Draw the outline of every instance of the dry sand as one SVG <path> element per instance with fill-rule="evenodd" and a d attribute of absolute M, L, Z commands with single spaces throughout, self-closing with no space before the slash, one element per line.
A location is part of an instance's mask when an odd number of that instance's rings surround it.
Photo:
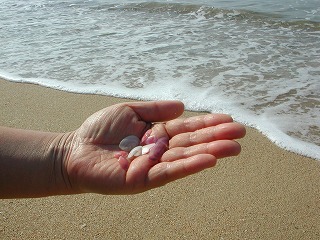
<path fill-rule="evenodd" d="M 38 199 L 0 200 L 0 239 L 320 239 L 320 162 L 288 152 L 277 147 L 255 130 L 248 128 L 247 135 L 241 142 L 243 149 L 241 156 L 219 160 L 216 167 L 157 189 L 133 196 L 106 196 L 94 194 L 87 194 L 72 196 L 61 196 Z M 112 104 L 127 100 L 103 96 L 68 93 L 29 84 L 14 83 L 0 80 L 0 124 L 12 127 L 50 131 L 69 131 L 78 127 L 87 116 L 96 111 Z M 185 112 L 187 116 L 196 114 L 191 112 Z"/>

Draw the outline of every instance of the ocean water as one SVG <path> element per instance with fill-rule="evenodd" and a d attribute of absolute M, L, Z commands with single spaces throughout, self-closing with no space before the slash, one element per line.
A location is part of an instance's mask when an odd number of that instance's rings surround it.
<path fill-rule="evenodd" d="M 281 148 L 320 160 L 320 0 L 276 0 L 264 1 L 256 0 L 238 1 L 234 0 L 164 1 L 127 1 L 89 0 L 85 1 L 39 0 L 2 0 L 0 4 L 0 77 L 13 81 L 33 83 L 67 91 L 108 95 L 145 100 L 168 99 L 177 99 L 183 101 L 189 110 L 229 113 L 236 120 L 259 130 Z"/>

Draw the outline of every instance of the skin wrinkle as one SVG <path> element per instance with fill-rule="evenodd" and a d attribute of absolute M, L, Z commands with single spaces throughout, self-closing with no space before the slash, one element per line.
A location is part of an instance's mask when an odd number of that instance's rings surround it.
<path fill-rule="evenodd" d="M 92 142 L 92 140 L 96 139 L 96 136 L 98 136 L 100 131 L 100 129 L 98 128 L 92 127 L 97 119 L 99 119 L 103 116 L 104 112 L 102 111 L 101 111 L 94 114 L 88 119 L 83 123 L 81 127 L 84 129 L 93 129 L 95 130 L 91 137 L 86 139 L 90 139 L 90 142 Z M 82 132 L 81 134 L 85 135 L 86 132 Z"/>
<path fill-rule="evenodd" d="M 187 149 L 186 147 L 183 151 L 182 159 L 183 158 L 188 158 L 198 152 L 198 149 L 194 149 L 189 147 Z M 205 144 L 205 152 L 206 154 L 210 154 L 209 145 L 210 144 Z M 203 144 L 200 146 L 199 146 L 202 150 L 203 148 Z"/>
<path fill-rule="evenodd" d="M 48 163 L 49 168 L 48 175 L 49 175 L 48 182 L 48 188 L 53 189 L 52 191 L 54 191 L 53 187 L 49 187 L 57 185 L 57 177 L 55 173 L 55 170 L 57 166 L 58 168 L 57 163 L 59 161 L 55 161 L 54 154 L 55 149 L 52 145 L 52 143 L 56 138 L 57 140 L 57 136 L 54 136 L 51 141 L 42 141 L 45 142 L 44 147 L 41 149 L 43 157 L 44 156 L 46 156 L 48 152 L 48 156 L 50 157 L 50 161 Z M 52 182 L 55 184 L 50 184 Z"/>
<path fill-rule="evenodd" d="M 59 161 L 56 161 L 55 158 L 55 148 L 50 144 L 51 145 L 47 148 L 50 149 L 52 146 L 52 149 L 48 151 L 51 152 L 51 151 L 54 153 L 50 154 L 51 156 L 51 161 L 53 162 L 52 171 L 51 173 L 52 175 L 51 179 L 52 178 L 54 182 L 54 183 L 53 187 L 54 186 L 58 185 L 58 176 L 54 173 L 56 172 L 55 169 L 60 167 L 58 165 Z M 60 169 L 60 173 L 62 176 L 62 172 Z M 61 162 L 60 163 L 62 166 Z"/>
<path fill-rule="evenodd" d="M 190 172 L 190 171 L 189 167 L 188 169 L 186 163 L 184 162 L 183 161 L 182 165 L 185 172 Z M 188 160 L 190 161 L 190 157 Z M 191 158 L 192 158 L 192 157 L 191 156 Z"/>
<path fill-rule="evenodd" d="M 112 171 L 110 175 L 112 176 L 116 176 L 114 177 L 116 178 L 118 174 L 117 172 L 117 168 L 120 167 L 119 164 L 116 163 L 118 162 L 114 162 L 113 165 L 118 165 L 116 166 L 118 167 L 114 167 L 112 165 L 108 166 L 111 168 L 113 167 L 113 171 Z M 124 174 L 127 175 L 127 171 L 126 170 Z M 125 182 L 125 179 L 127 178 L 123 178 L 123 182 Z"/>
<path fill-rule="evenodd" d="M 192 148 L 191 150 L 188 146 L 187 148 L 181 148 L 182 152 L 182 158 L 188 158 L 192 152 Z"/>
<path fill-rule="evenodd" d="M 198 116 L 194 116 L 196 117 L 192 117 L 188 119 L 188 118 L 184 120 L 184 124 L 186 125 L 186 129 L 188 129 L 188 131 L 192 131 L 193 128 L 194 130 L 194 125 L 193 127 L 194 122 L 192 121 L 198 121 L 200 124 L 200 128 L 204 128 L 206 127 L 206 123 L 203 121 L 200 120 L 202 119 Z"/>
<path fill-rule="evenodd" d="M 78 148 L 77 147 L 77 151 L 80 147 L 80 152 L 78 151 L 73 152 L 73 155 L 81 155 L 82 148 L 81 150 L 80 146 L 81 148 L 81 145 L 87 145 L 87 144 L 91 145 L 93 150 L 91 154 L 96 151 L 98 151 L 97 146 L 93 145 L 95 144 L 91 142 L 88 143 L 80 142 Z M 77 165 L 82 164 L 83 164 L 84 160 L 82 158 L 78 158 L 77 160 L 72 162 L 72 168 L 77 169 Z M 92 166 L 96 166 L 102 162 L 104 162 L 101 160 L 97 163 L 91 162 L 93 163 L 87 162 L 86 165 L 87 163 L 86 168 L 91 168 Z M 81 169 L 81 173 L 83 171 L 83 167 L 79 169 L 78 167 L 78 172 Z M 77 184 L 79 180 L 77 179 L 74 180 Z M 69 157 L 71 154 L 71 152 L 68 156 L 67 160 L 68 162 Z M 99 158 L 102 159 L 103 155 L 100 155 Z M 71 186 L 73 186 L 72 181 L 70 181 Z M 88 158 L 88 155 L 84 156 L 87 158 Z M 103 150 L 98 150 L 101 151 Z M 67 166 L 66 168 L 68 168 Z M 80 190 L 82 190 L 81 188 Z M 68 177 L 69 179 L 69 176 Z"/>
<path fill-rule="evenodd" d="M 197 116 L 198 117 L 192 117 L 188 119 L 180 119 L 184 126 L 183 129 L 176 129 L 178 128 L 174 125 L 181 125 L 177 123 L 173 124 L 170 121 L 168 124 L 168 130 L 169 136 L 174 135 L 177 131 L 182 130 L 186 132 L 191 132 L 197 129 L 200 130 L 209 127 L 218 126 L 222 123 L 229 123 L 233 122 L 233 118 L 228 115 L 222 114 L 218 114 L 220 115 L 216 116 L 212 114 L 209 114 L 204 117 L 203 121 L 198 121 L 202 119 L 201 118 Z M 223 119 L 223 121 L 219 121 L 219 117 Z M 195 126 L 193 121 L 197 122 L 197 126 L 196 124 Z"/>
<path fill-rule="evenodd" d="M 183 122 L 185 126 L 185 128 L 189 130 L 190 128 L 190 120 L 188 119 L 184 119 Z"/>
<path fill-rule="evenodd" d="M 219 140 L 218 142 L 210 143 L 199 144 L 197 148 L 189 147 L 185 148 L 181 148 L 177 147 L 174 152 L 170 151 L 170 150 L 166 152 L 163 156 L 162 161 L 171 162 L 175 160 L 177 158 L 188 158 L 193 155 L 200 153 L 208 154 L 212 155 L 214 151 L 217 154 L 213 155 L 217 158 L 221 158 L 225 157 L 229 154 L 233 154 L 231 156 L 238 155 L 241 150 L 240 144 L 235 141 L 234 142 L 233 147 L 236 147 L 236 150 L 232 151 L 229 150 L 224 148 L 222 152 L 216 150 L 227 140 Z"/>
<path fill-rule="evenodd" d="M 68 174 L 65 171 L 68 161 L 69 158 L 71 153 L 69 149 L 70 149 L 70 145 L 72 145 L 74 141 L 73 140 L 73 135 L 71 134 L 64 134 L 64 135 L 57 137 L 53 142 L 57 141 L 57 147 L 54 147 L 53 151 L 52 158 L 55 163 L 54 166 L 58 168 L 59 168 L 59 172 L 58 172 L 60 176 L 55 175 L 54 177 L 56 182 L 60 181 L 57 179 L 61 177 L 65 187 L 70 190 L 74 188 L 73 187 L 70 179 Z M 70 143 L 67 147 L 66 142 Z M 70 141 L 67 140 L 71 138 L 72 140 Z M 64 162 L 63 159 L 67 159 Z"/>
<path fill-rule="evenodd" d="M 206 153 L 209 154 L 210 154 L 209 144 L 206 144 Z M 216 156 L 215 155 L 215 157 L 216 157 Z"/>
<path fill-rule="evenodd" d="M 108 134 L 103 137 L 108 137 L 112 139 L 116 139 L 119 134 L 122 130 L 117 128 L 118 121 L 119 122 L 124 122 L 122 121 L 128 122 L 122 118 L 123 114 L 124 114 L 129 111 L 132 112 L 133 110 L 130 106 L 126 105 L 125 106 L 122 110 L 121 106 L 116 107 L 112 114 L 111 113 L 112 119 L 110 120 L 105 120 L 109 122 L 110 122 L 111 126 L 109 127 Z M 141 129 L 144 129 L 146 124 L 143 120 L 142 122 L 140 115 L 136 114 L 135 115 L 131 115 L 130 118 L 134 119 L 134 121 L 138 124 Z M 133 133 L 128 129 L 129 130 L 127 134 L 128 135 L 132 135 Z M 115 133 L 110 133 L 110 130 L 115 130 Z M 110 116 L 106 116 L 105 114 L 104 118 L 108 118 Z M 114 144 L 117 144 L 119 142 L 114 142 Z M 108 141 L 108 139 L 105 139 L 105 141 Z M 142 136 L 137 136 L 140 137 Z"/>
<path fill-rule="evenodd" d="M 137 185 L 138 186 L 142 183 L 136 182 L 132 184 L 131 185 L 131 191 L 133 192 L 137 191 L 134 189 L 138 189 Z M 143 182 L 144 186 L 147 186 L 147 180 L 148 176 L 145 176 L 145 178 Z M 130 170 L 136 171 L 135 168 L 136 170 L 136 166 L 134 164 L 133 167 L 130 168 L 132 169 Z M 126 181 L 128 181 L 128 171 L 126 171 Z M 130 164 L 131 165 L 132 161 Z"/>
<path fill-rule="evenodd" d="M 204 128 L 205 124 L 202 120 L 201 122 L 201 118 L 197 116 L 193 117 L 189 118 L 191 119 L 186 118 L 184 121 L 185 126 L 186 124 L 186 128 L 188 131 L 192 131 L 194 128 L 194 123 L 193 121 L 195 120 L 201 123 L 200 126 L 200 128 Z"/>
<path fill-rule="evenodd" d="M 170 149 L 163 154 L 161 161 L 165 162 L 169 162 L 173 160 L 171 159 L 175 159 L 176 156 L 180 156 L 181 155 L 179 154 L 183 155 L 184 150 L 181 148 L 176 147 L 174 152 L 170 151 Z M 182 154 L 181 153 L 182 151 Z"/>
<path fill-rule="evenodd" d="M 192 145 L 192 143 L 196 143 L 197 141 L 198 135 L 198 131 L 196 131 L 189 134 L 189 145 Z"/>
<path fill-rule="evenodd" d="M 66 187 L 71 189 L 73 188 L 68 174 L 66 174 L 64 170 L 65 168 L 63 162 L 64 161 L 59 161 L 61 166 L 60 167 L 61 174 L 63 178 L 64 184 L 65 182 Z M 64 151 L 62 151 L 61 156 L 61 159 L 69 159 L 70 151 L 67 151 L 65 150 L 70 148 L 68 147 L 64 146 L 60 148 L 64 150 Z M 58 144 L 59 145 L 60 145 L 62 138 L 61 138 Z M 65 155 L 67 157 L 63 158 L 62 156 L 64 156 Z M 62 143 L 62 145 L 65 145 L 65 143 Z M 66 151 L 66 155 L 64 152 L 65 151 Z M 60 159 L 60 158 L 56 158 L 59 159 Z"/>
<path fill-rule="evenodd" d="M 215 122 L 217 117 L 216 116 L 212 114 L 209 114 L 204 117 L 204 121 L 205 125 L 204 128 L 207 127 L 212 126 L 212 122 Z M 231 116 L 223 114 L 220 114 L 221 117 L 222 115 L 224 119 L 224 123 L 228 122 L 230 122 L 228 123 L 233 122 L 233 118 Z M 220 124 L 215 124 L 215 126 L 216 126 Z"/>
<path fill-rule="evenodd" d="M 120 106 L 116 107 L 112 116 L 113 119 L 110 120 L 111 123 L 107 135 L 106 133 L 103 137 L 105 140 L 107 143 L 108 139 L 106 139 L 108 136 L 111 137 L 112 139 L 112 133 L 110 133 L 110 129 L 115 129 L 116 132 L 121 131 L 121 129 L 117 129 L 116 124 L 117 126 L 117 122 L 121 122 L 122 121 L 121 119 L 123 114 L 126 110 L 126 109 L 130 108 L 131 109 L 129 106 L 125 106 L 125 108 L 123 109 L 119 108 L 121 107 Z M 105 118 L 108 117 L 110 116 L 105 116 Z M 118 133 L 114 134 L 117 135 L 118 135 Z M 130 135 L 129 133 L 128 135 Z"/>
<path fill-rule="evenodd" d="M 153 166 L 153 171 L 157 172 L 157 176 L 158 177 L 154 177 L 155 179 L 159 178 L 158 176 L 162 176 L 157 182 L 161 182 L 161 186 L 165 185 L 167 181 L 166 181 L 168 178 L 168 173 L 167 169 L 169 169 L 172 167 L 166 162 L 161 162 L 163 163 Z M 150 177 L 148 174 L 146 177 L 145 186 L 147 186 L 148 187 L 149 183 Z M 152 184 L 150 187 L 148 188 L 152 188 Z"/>
<path fill-rule="evenodd" d="M 104 163 L 103 156 L 105 155 L 101 155 L 100 157 L 100 161 L 97 162 L 92 165 L 92 166 L 89 165 L 87 166 L 93 169 L 97 169 L 95 171 L 98 173 L 102 171 L 107 172 L 108 172 L 110 168 L 111 170 L 110 176 L 113 176 L 117 177 L 117 170 L 118 165 L 117 162 L 115 162 L 111 165 L 109 165 L 105 168 L 106 167 L 102 164 Z M 87 192 L 91 192 L 85 189 L 81 189 L 81 190 Z M 115 164 L 117 167 L 114 167 Z"/>
<path fill-rule="evenodd" d="M 135 192 L 134 188 L 135 189 L 137 189 L 142 186 L 146 186 L 146 182 L 148 177 L 146 174 L 141 180 L 143 181 L 138 181 L 132 182 L 133 179 L 132 178 L 133 175 L 136 175 L 143 176 L 143 171 L 145 171 L 141 166 L 141 163 L 145 163 L 144 164 L 143 168 L 145 168 L 149 166 L 151 168 L 153 168 L 156 163 L 156 162 L 149 161 L 148 157 L 147 155 L 143 155 L 138 157 L 141 159 L 138 159 L 136 158 L 131 161 L 129 168 L 126 175 L 126 181 L 128 181 L 134 183 L 131 185 L 133 185 L 131 189 Z"/>
<path fill-rule="evenodd" d="M 194 131 L 194 132 L 189 133 L 189 141 L 188 145 L 191 146 L 198 143 L 200 138 L 199 139 L 199 134 L 203 133 L 203 127 L 202 129 Z M 210 141 L 216 140 L 215 139 L 213 132 L 215 132 L 215 128 L 216 127 L 212 128 L 206 131 L 205 134 L 209 136 L 207 137 L 210 138 Z"/>

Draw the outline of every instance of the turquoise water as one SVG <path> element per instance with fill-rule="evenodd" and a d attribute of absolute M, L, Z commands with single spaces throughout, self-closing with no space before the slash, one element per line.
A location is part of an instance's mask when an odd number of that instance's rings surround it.
<path fill-rule="evenodd" d="M 256 128 L 281 147 L 320 160 L 320 80 L 320 1 L 243 1 L 152 1 L 42 1 L 38 0 L 26 1 L 3 0 L 0 6 L 0 76 L 9 80 L 39 84 L 67 91 L 100 94 L 139 99 L 178 99 L 183 101 L 188 109 L 198 111 L 222 112 L 231 114 L 236 120 Z"/>

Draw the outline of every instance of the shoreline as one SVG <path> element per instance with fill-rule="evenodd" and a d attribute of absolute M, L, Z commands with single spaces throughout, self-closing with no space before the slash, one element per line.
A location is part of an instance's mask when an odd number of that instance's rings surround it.
<path fill-rule="evenodd" d="M 158 239 L 163 238 L 182 239 L 215 239 L 219 238 L 232 239 L 318 239 L 320 235 L 320 165 L 319 161 L 281 149 L 256 130 L 247 127 L 247 136 L 239 141 L 242 146 L 242 153 L 237 157 L 219 160 L 216 167 L 157 189 L 133 196 L 106 196 L 91 194 L 52 197 L 40 199 L 0 200 L 0 239 L 63 238 L 134 239 Z M 69 93 L 32 84 L 12 82 L 0 79 L 0 105 L 1 111 L 0 124 L 10 127 L 59 132 L 74 130 L 91 114 L 100 109 L 120 102 L 133 100 L 97 95 Z M 185 111 L 184 117 L 201 113 Z"/>
<path fill-rule="evenodd" d="M 236 120 L 250 128 L 254 129 L 266 137 L 274 144 L 284 150 L 309 158 L 320 161 L 320 146 L 317 145 L 310 142 L 301 140 L 301 139 L 292 137 L 281 131 L 276 129 L 275 128 L 272 123 L 264 123 L 260 125 L 254 122 L 248 121 L 241 116 L 234 114 L 233 116 Z M 114 101 L 148 101 L 152 99 L 152 97 L 141 98 L 137 97 L 127 96 L 118 96 L 111 93 L 106 93 L 94 91 L 88 91 L 81 88 L 82 90 L 72 88 L 71 86 L 50 84 L 43 82 L 36 83 L 31 81 L 30 82 L 21 80 L 13 76 L 1 77 L 0 75 L 0 80 L 15 83 L 25 84 L 29 84 L 42 87 L 69 93 L 76 94 L 90 95 L 108 97 Z M 186 113 L 190 112 L 196 114 L 200 114 L 204 112 L 210 112 L 205 110 L 191 110 L 187 109 Z M 232 111 L 227 113 L 232 115 Z"/>

